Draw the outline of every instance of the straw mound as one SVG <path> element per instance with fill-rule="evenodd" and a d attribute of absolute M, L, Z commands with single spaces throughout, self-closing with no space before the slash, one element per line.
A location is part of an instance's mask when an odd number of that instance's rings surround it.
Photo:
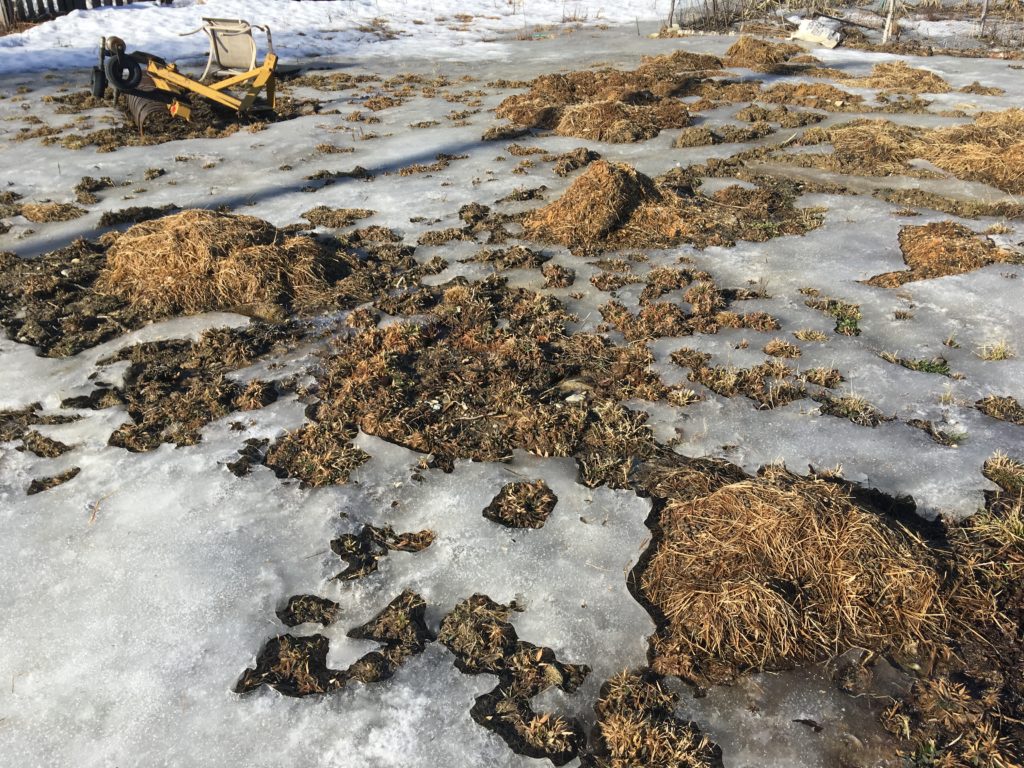
<path fill-rule="evenodd" d="M 922 136 L 920 156 L 959 178 L 987 183 L 1012 194 L 1024 194 L 1024 109 L 1014 108 L 998 112 L 979 113 L 971 125 L 935 129 Z"/>
<path fill-rule="evenodd" d="M 853 172 L 877 175 L 907 174 L 913 171 L 905 166 L 908 161 L 917 158 L 925 160 L 963 180 L 983 182 L 1012 194 L 1024 194 L 1024 109 L 1016 108 L 997 112 L 980 113 L 972 124 L 925 130 L 902 126 L 886 121 L 859 120 L 824 131 L 809 129 L 801 143 L 819 143 L 826 139 L 835 146 L 835 153 L 824 165 L 843 172 Z"/>
<path fill-rule="evenodd" d="M 664 200 L 651 179 L 627 165 L 600 160 L 593 163 L 584 174 L 578 177 L 559 200 L 534 212 L 524 220 L 523 225 L 528 235 L 556 241 L 569 246 L 584 245 L 594 241 L 605 239 L 617 229 L 621 229 L 642 205 L 656 206 Z"/>
<path fill-rule="evenodd" d="M 556 129 L 559 134 L 595 140 L 619 142 L 643 140 L 654 136 L 662 129 L 689 125 L 689 115 L 684 105 L 672 97 L 690 94 L 708 74 L 719 74 L 721 63 L 716 57 L 679 52 L 675 54 L 647 59 L 636 71 L 592 70 L 540 76 L 532 82 L 529 91 L 508 97 L 498 107 L 496 115 L 516 124 L 533 128 Z"/>
<path fill-rule="evenodd" d="M 79 218 L 86 213 L 85 209 L 73 204 L 59 203 L 28 203 L 20 206 L 20 214 L 33 223 L 65 222 Z"/>
<path fill-rule="evenodd" d="M 107 253 L 107 263 L 97 283 L 98 290 L 124 299 L 131 305 L 155 316 L 216 310 L 230 310 L 259 315 L 279 316 L 283 307 L 299 304 L 325 288 L 320 262 L 322 253 L 316 242 L 307 236 L 286 238 L 274 226 L 260 219 L 201 210 L 191 210 L 139 224 L 116 237 Z"/>
<path fill-rule="evenodd" d="M 779 70 L 780 66 L 792 57 L 804 53 L 803 49 L 796 45 L 785 43 L 774 43 L 747 36 L 743 36 L 726 51 L 724 61 L 725 65 L 731 67 L 739 67 L 762 72 L 774 72 Z"/>
<path fill-rule="evenodd" d="M 834 157 L 843 170 L 849 172 L 868 172 L 880 175 L 902 172 L 906 162 L 914 158 L 914 147 L 918 133 L 915 129 L 882 120 L 861 120 L 831 129 L 827 136 L 834 148 Z"/>
<path fill-rule="evenodd" d="M 554 131 L 560 135 L 614 143 L 622 143 L 642 141 L 657 136 L 662 129 L 686 127 L 690 122 L 689 113 L 681 102 L 667 100 L 653 107 L 629 104 L 623 101 L 610 101 L 589 102 L 567 107 L 562 114 Z"/>
<path fill-rule="evenodd" d="M 672 146 L 675 148 L 684 148 L 713 145 L 721 142 L 721 138 L 710 129 L 704 126 L 691 126 L 683 129 L 674 141 Z"/>
<path fill-rule="evenodd" d="M 1020 261 L 1019 257 L 1009 251 L 997 247 L 990 238 L 978 235 L 966 227 L 949 221 L 917 226 L 907 226 L 902 228 L 899 235 L 899 241 L 904 260 L 910 270 L 879 274 L 866 282 L 870 285 L 893 288 L 910 282 L 970 272 L 996 262 Z"/>
<path fill-rule="evenodd" d="M 807 84 L 779 83 L 762 92 L 760 99 L 772 103 L 793 105 L 829 111 L 859 111 L 864 101 L 862 97 L 823 83 Z"/>
<path fill-rule="evenodd" d="M 901 60 L 892 62 L 883 62 L 875 65 L 870 76 L 861 78 L 844 78 L 844 82 L 848 85 L 900 93 L 918 94 L 925 93 L 948 93 L 953 88 L 940 76 L 928 70 L 911 67 Z"/>
<path fill-rule="evenodd" d="M 762 242 L 776 236 L 803 233 L 818 226 L 821 221 L 818 209 L 798 209 L 793 206 L 795 195 L 786 190 L 749 189 L 733 186 L 722 189 L 709 196 L 694 194 L 690 180 L 673 178 L 670 173 L 656 182 L 627 165 L 600 160 L 594 163 L 554 202 L 531 213 L 522 222 L 526 235 L 537 240 L 560 243 L 582 254 L 605 247 L 640 247 L 661 248 L 687 242 L 699 247 L 714 245 L 730 246 L 738 239 Z"/>
<path fill-rule="evenodd" d="M 730 484 L 698 500 L 669 502 L 660 515 L 662 538 L 641 576 L 641 589 L 668 622 L 654 639 L 655 670 L 662 674 L 693 675 L 723 662 L 732 670 L 784 668 L 832 657 L 852 647 L 916 656 L 929 639 L 942 635 L 946 623 L 939 594 L 940 578 L 930 566 L 925 547 L 904 529 L 888 526 L 879 516 L 855 505 L 839 486 L 796 477 L 782 470 L 769 469 L 762 478 Z"/>

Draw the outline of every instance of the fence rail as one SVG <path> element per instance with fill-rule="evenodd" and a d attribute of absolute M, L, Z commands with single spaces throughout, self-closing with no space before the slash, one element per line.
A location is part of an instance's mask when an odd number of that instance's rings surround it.
<path fill-rule="evenodd" d="M 127 5 L 132 0 L 0 0 L 0 29 L 4 29 L 19 22 L 42 20 L 52 18 L 63 15 L 75 10 L 87 10 L 95 8 Z"/>

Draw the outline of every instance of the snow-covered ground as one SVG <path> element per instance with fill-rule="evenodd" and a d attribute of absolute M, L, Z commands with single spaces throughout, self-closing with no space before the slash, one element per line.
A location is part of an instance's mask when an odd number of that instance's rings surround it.
<path fill-rule="evenodd" d="M 643 23 L 644 32 L 657 31 L 657 23 L 668 15 L 668 0 L 631 0 L 609 3 L 598 0 L 428 0 L 304 0 L 176 0 L 168 7 L 149 2 L 74 12 L 19 34 L 0 37 L 0 73 L 92 65 L 100 37 L 115 35 L 127 41 L 130 50 L 141 50 L 178 60 L 205 55 L 208 47 L 206 35 L 180 36 L 200 28 L 203 18 L 240 19 L 270 27 L 276 52 L 285 59 L 331 56 L 339 53 L 394 60 L 417 55 L 487 59 L 497 38 L 541 36 L 565 24 L 585 26 Z M 262 49 L 263 34 L 256 32 Z"/>
<path fill-rule="evenodd" d="M 38 430 L 75 447 L 59 459 L 41 459 L 0 444 L 0 603 L 7 609 L 0 636 L 0 763 L 13 766 L 430 766 L 547 764 L 518 756 L 468 716 L 474 698 L 494 686 L 494 677 L 462 675 L 437 643 L 402 666 L 393 680 L 314 700 L 290 700 L 266 689 L 241 699 L 229 690 L 265 639 L 285 631 L 273 611 L 290 594 L 314 591 L 342 604 L 342 620 L 329 629 L 332 667 L 341 668 L 373 646 L 344 636 L 408 586 L 427 598 L 431 627 L 457 600 L 479 591 L 526 607 L 512 618 L 521 638 L 595 670 L 577 694 L 545 694 L 544 707 L 591 721 L 596 686 L 619 669 L 643 665 L 652 622 L 626 590 L 624 577 L 646 545 L 649 503 L 627 492 L 577 485 L 571 461 L 518 454 L 510 464 L 458 463 L 453 474 L 425 470 L 421 483 L 409 480 L 417 454 L 362 434 L 356 442 L 372 457 L 345 486 L 311 490 L 277 480 L 265 467 L 239 479 L 223 468 L 247 437 L 272 437 L 303 422 L 302 403 L 288 399 L 247 415 L 243 432 L 230 429 L 231 416 L 206 428 L 200 445 L 135 454 L 105 445 L 110 432 L 126 417 L 121 409 L 82 412 L 83 420 Z M 981 463 L 996 450 L 1024 455 L 1023 428 L 988 418 L 970 406 L 988 393 L 1024 398 L 1024 307 L 1019 300 L 1022 266 L 994 265 L 967 275 L 908 284 L 896 292 L 857 282 L 904 266 L 896 239 L 900 226 L 952 218 L 927 210 L 912 218 L 870 195 L 808 195 L 799 204 L 827 206 L 826 224 L 807 235 L 721 248 L 651 251 L 637 273 L 687 257 L 723 286 L 767 285 L 767 297 L 743 303 L 744 311 L 765 310 L 781 322 L 781 332 L 732 331 L 652 342 L 659 374 L 697 390 L 707 399 L 686 408 L 646 403 L 658 436 L 689 456 L 723 456 L 750 470 L 780 459 L 795 471 L 841 465 L 843 476 L 889 493 L 913 495 L 924 515 L 972 513 L 991 484 L 980 475 Z M 97 232 L 100 213 L 129 205 L 230 206 L 283 227 L 315 205 L 373 208 L 371 223 L 395 228 L 412 244 L 425 229 L 457 225 L 457 209 L 468 201 L 490 204 L 518 187 L 548 186 L 551 201 L 569 184 L 542 166 L 512 176 L 515 157 L 495 162 L 508 142 L 480 142 L 506 89 L 487 88 L 481 109 L 456 126 L 444 116 L 463 105 L 419 97 L 382 112 L 372 140 L 343 119 L 365 97 L 341 91 L 318 114 L 227 137 L 119 149 L 109 155 L 5 139 L 0 146 L 0 177 L 27 200 L 72 200 L 72 186 L 84 175 L 124 181 L 75 222 L 36 225 L 17 219 L 0 246 L 28 258 Z M 178 59 L 201 54 L 205 40 L 175 36 L 197 26 L 201 16 L 242 17 L 271 25 L 283 56 L 299 63 L 386 75 L 407 71 L 476 79 L 464 88 L 595 64 L 634 67 L 641 56 L 678 49 L 722 53 L 730 39 L 651 40 L 638 36 L 633 20 L 660 18 L 663 8 L 648 0 L 603 7 L 596 3 L 270 2 L 178 2 L 171 9 L 145 5 L 76 13 L 0 41 L 0 89 L 33 88 L 28 101 L 0 100 L 0 115 L 14 125 L 28 110 L 52 124 L 69 121 L 38 97 L 85 83 L 85 70 L 41 71 L 90 65 L 99 35 L 119 33 L 133 46 Z M 841 389 L 864 397 L 893 419 L 872 430 L 822 413 L 811 399 L 764 412 L 745 398 L 723 399 L 693 383 L 667 358 L 682 345 L 713 353 L 715 364 L 755 365 L 767 340 L 806 327 L 830 333 L 827 343 L 803 343 L 800 367 L 833 366 L 847 378 Z M 819 680 L 798 675 L 765 682 L 773 710 L 760 719 L 742 713 L 743 691 L 679 705 L 726 747 L 726 765 L 827 766 L 827 749 L 791 721 L 842 719 L 842 707 Z M 68 359 L 41 359 L 27 346 L 0 337 L 0 410 L 39 402 L 52 411 L 64 397 L 88 393 L 92 373 L 115 383 L 124 366 L 97 363 L 115 349 L 140 340 L 194 336 L 205 327 L 246 322 L 240 316 L 222 314 L 167 321 Z M 366 581 L 338 584 L 329 539 L 384 520 L 401 530 L 433 529 L 438 540 L 421 554 L 393 553 Z M 956 89 L 977 80 L 1007 89 L 1003 98 L 952 93 L 935 97 L 934 109 L 1002 107 L 1022 103 L 1024 83 L 1003 61 L 934 57 L 908 61 L 940 72 Z M 642 144 L 611 145 L 554 136 L 519 140 L 556 153 L 584 145 L 652 174 L 739 150 L 736 145 L 673 150 L 674 130 Z M 538 531 L 498 531 L 479 513 L 503 483 L 543 477 L 560 498 L 548 524 Z M 552 261 L 578 270 L 574 288 L 551 290 L 592 330 L 609 295 L 589 285 L 597 267 L 554 248 Z M 862 306 L 861 337 L 831 335 L 833 319 L 804 305 L 805 286 Z M 456 243 L 417 251 L 417 260 L 443 253 L 452 266 L 429 282 L 490 273 L 484 264 L 459 264 L 477 245 Z M 944 355 L 959 379 L 906 370 L 877 356 L 884 351 L 916 358 Z M 840 49 L 813 52 L 828 66 L 863 75 L 881 56 Z M 372 182 L 343 179 L 312 194 L 302 190 L 310 173 L 359 166 L 378 175 Z M 23 494 L 28 480 L 73 466 L 83 469 L 74 480 L 34 497 Z M 920 417 L 967 436 L 958 447 L 942 447 L 905 422 Z M 441 153 L 469 155 L 430 175 L 382 175 Z M 1019 356 L 997 363 L 977 358 L 978 346 L 1004 338 Z M 354 29 L 378 16 L 401 34 L 394 41 Z M 303 371 L 316 363 L 310 348 L 288 358 L 283 371 Z M 516 32 L 557 23 L 549 38 L 516 40 Z M 319 155 L 312 148 L 325 141 L 354 147 L 351 154 Z M 512 283 L 542 290 L 537 271 L 511 273 Z M 616 298 L 635 310 L 640 286 L 626 286 Z M 1011 246 L 1024 237 L 1019 221 L 996 241 Z M 928 125 L 955 119 L 910 114 L 897 118 Z M 863 737 L 876 726 L 853 716 L 847 726 Z M 783 727 L 793 728 L 799 753 L 779 741 Z M 975 187 L 949 180 L 946 192 L 972 195 Z M 566 16 L 587 21 L 584 29 L 560 25 Z M 156 166 L 167 174 L 146 182 L 143 171 Z M 409 124 L 427 119 L 440 125 L 414 131 Z M 979 232 L 996 220 L 964 221 Z"/>

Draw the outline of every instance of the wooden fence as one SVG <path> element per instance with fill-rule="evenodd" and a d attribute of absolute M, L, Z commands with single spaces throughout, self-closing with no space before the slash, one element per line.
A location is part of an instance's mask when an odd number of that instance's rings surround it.
<path fill-rule="evenodd" d="M 66 14 L 74 10 L 87 10 L 92 8 L 127 5 L 131 0 L 0 0 L 0 30 L 19 22 L 33 21 L 49 19 Z"/>

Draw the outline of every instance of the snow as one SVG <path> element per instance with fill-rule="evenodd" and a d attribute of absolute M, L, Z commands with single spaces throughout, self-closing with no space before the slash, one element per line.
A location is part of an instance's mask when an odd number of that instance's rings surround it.
<path fill-rule="evenodd" d="M 643 664 L 652 621 L 627 592 L 624 577 L 647 543 L 649 503 L 627 492 L 577 485 L 571 461 L 518 454 L 507 464 L 459 462 L 451 475 L 432 470 L 410 479 L 418 455 L 363 434 L 356 442 L 373 457 L 342 487 L 308 491 L 261 468 L 240 479 L 223 469 L 247 437 L 272 437 L 303 422 L 303 404 L 286 398 L 230 427 L 237 414 L 207 427 L 198 446 L 133 454 L 105 445 L 124 410 L 81 411 L 81 421 L 39 429 L 75 447 L 63 457 L 45 460 L 0 444 L 0 598 L 9 618 L 0 625 L 0 752 L 11 765 L 332 766 L 546 765 L 514 754 L 468 717 L 473 699 L 494 686 L 494 677 L 462 675 L 441 645 L 432 644 L 384 685 L 354 686 L 324 699 L 290 700 L 266 689 L 241 699 L 229 690 L 266 638 L 285 632 L 273 612 L 289 595 L 311 591 L 342 604 L 340 624 L 327 629 L 333 666 L 342 667 L 369 647 L 344 635 L 408 586 L 427 598 L 431 627 L 457 601 L 477 591 L 526 606 L 511 618 L 522 640 L 552 647 L 562 662 L 589 664 L 594 671 L 578 693 L 547 693 L 536 704 L 592 722 L 595 688 L 614 672 Z M 642 402 L 660 439 L 677 439 L 682 454 L 723 456 L 750 470 L 779 459 L 797 472 L 841 464 L 844 476 L 893 494 L 913 494 L 923 515 L 969 515 L 993 486 L 979 474 L 982 462 L 996 450 L 1024 455 L 1022 428 L 981 415 L 971 404 L 992 392 L 1024 400 L 1024 308 L 1017 299 L 1024 268 L 997 264 L 967 275 L 908 284 L 896 293 L 857 282 L 903 265 L 896 240 L 900 226 L 950 218 L 932 212 L 896 217 L 897 206 L 864 195 L 807 195 L 799 204 L 828 206 L 825 226 L 807 235 L 725 248 L 652 250 L 637 274 L 687 258 L 728 288 L 766 282 L 769 296 L 740 305 L 778 317 L 782 332 L 726 331 L 649 344 L 665 381 L 695 388 L 707 399 L 686 408 Z M 379 212 L 365 223 L 393 226 L 411 243 L 426 229 L 455 225 L 457 208 L 470 201 L 492 203 L 518 187 L 548 186 L 551 201 L 569 184 L 543 168 L 512 177 L 513 159 L 494 161 L 507 144 L 479 141 L 505 91 L 491 89 L 467 126 L 451 126 L 444 115 L 458 105 L 418 97 L 380 114 L 379 139 L 361 141 L 340 115 L 315 115 L 228 137 L 98 153 L 9 141 L 0 144 L 0 177 L 29 200 L 68 200 L 79 177 L 108 175 L 129 185 L 106 191 L 85 217 L 65 224 L 33 225 L 19 219 L 0 245 L 28 259 L 82 235 L 95 237 L 101 212 L 131 205 L 230 206 L 285 226 L 316 205 L 371 208 Z M 0 100 L 0 117 L 23 118 L 22 103 L 50 124 L 68 121 L 37 97 L 86 82 L 84 70 L 62 71 L 51 81 L 35 69 L 90 66 L 97 36 L 118 32 L 133 46 L 180 58 L 202 54 L 203 37 L 178 38 L 203 16 L 240 17 L 271 24 L 284 57 L 385 75 L 411 70 L 452 77 L 519 78 L 596 63 L 634 67 L 642 55 L 672 51 L 681 43 L 637 37 L 633 21 L 660 18 L 663 7 L 648 0 L 613 5 L 532 3 L 253 2 L 177 2 L 170 9 L 147 5 L 74 13 L 0 42 L 4 91 L 31 84 L 31 101 Z M 767 340 L 803 327 L 831 332 L 833 319 L 804 305 L 803 286 L 861 305 L 863 335 L 805 344 L 797 367 L 836 366 L 847 379 L 840 391 L 861 394 L 894 420 L 871 430 L 825 414 L 809 399 L 768 411 L 743 398 L 725 399 L 692 384 L 668 356 L 683 345 L 710 352 L 716 364 L 755 365 Z M 874 732 L 814 676 L 798 674 L 751 680 L 761 691 L 717 689 L 704 701 L 683 696 L 679 712 L 700 722 L 722 743 L 729 766 L 830 764 L 794 718 L 841 720 L 856 733 Z M 91 375 L 116 383 L 125 366 L 97 362 L 128 343 L 197 336 L 204 328 L 245 323 L 240 315 L 218 314 L 160 322 L 72 358 L 54 361 L 0 335 L 0 410 L 40 402 L 49 411 L 92 388 Z M 436 531 L 437 540 L 421 553 L 393 553 L 364 581 L 340 584 L 329 579 L 340 567 L 327 542 L 366 523 Z M 1006 97 L 936 95 L 934 110 L 969 102 L 971 111 L 1021 103 L 1024 85 L 1004 61 L 936 57 L 906 60 L 938 71 L 957 88 L 976 80 L 1006 88 Z M 543 477 L 560 499 L 549 521 L 538 531 L 508 531 L 482 518 L 481 510 L 505 483 Z M 739 150 L 736 145 L 674 151 L 671 130 L 641 145 L 608 145 L 557 137 L 521 140 L 557 152 L 585 145 L 651 173 Z M 551 261 L 577 270 L 575 287 L 550 291 L 578 315 L 579 329 L 595 330 L 610 297 L 589 286 L 599 267 L 553 248 Z M 475 245 L 417 249 L 417 260 L 441 253 L 451 266 L 429 282 L 489 274 L 487 265 L 458 263 Z M 883 350 L 917 358 L 943 354 L 960 380 L 913 372 L 880 359 Z M 343 179 L 312 194 L 301 191 L 309 173 L 359 165 L 378 174 L 372 183 Z M 813 51 L 826 65 L 865 75 L 882 56 L 839 48 Z M 470 155 L 432 176 L 381 175 L 441 153 Z M 942 447 L 905 422 L 922 417 L 968 436 L 957 448 Z M 582 29 L 560 26 L 552 39 L 514 40 L 524 27 L 560 23 L 564 12 L 588 17 Z M 83 469 L 72 481 L 30 498 L 23 493 L 30 480 L 71 466 Z M 977 358 L 978 345 L 1005 337 L 1019 357 L 996 363 Z M 935 185 L 964 198 L 1003 196 L 990 188 L 943 179 Z M 405 36 L 383 41 L 356 28 L 379 15 Z M 294 351 L 276 376 L 313 368 L 316 348 Z M 720 53 L 734 41 L 720 36 L 686 39 L 684 48 Z M 353 154 L 320 157 L 311 149 L 323 140 L 353 146 Z M 511 283 L 541 290 L 537 272 L 512 272 Z M 342 91 L 323 107 L 352 111 L 354 96 Z M 896 115 L 916 125 L 948 124 L 938 115 Z M 632 285 L 616 297 L 635 311 L 640 287 Z M 464 31 L 450 29 L 458 11 L 475 15 Z M 1008 246 L 1024 238 L 1019 222 L 1009 222 Z M 900 185 L 900 179 L 873 179 L 863 189 Z M 162 166 L 167 175 L 145 182 L 143 170 Z M 412 130 L 410 122 L 439 119 L 437 128 Z M 995 220 L 963 221 L 980 232 Z M 912 312 L 912 319 L 894 321 L 897 308 Z M 739 704 L 759 702 L 759 718 Z M 264 365 L 237 376 L 266 375 Z"/>
<path fill-rule="evenodd" d="M 668 0 L 630 0 L 608 4 L 595 0 L 552 2 L 548 0 L 318 0 L 298 3 L 294 0 L 177 0 L 169 7 L 150 2 L 74 12 L 18 34 L 0 37 L 0 73 L 92 66 L 101 37 L 116 35 L 127 41 L 129 50 L 143 50 L 172 60 L 206 56 L 208 44 L 205 34 L 181 36 L 200 28 L 203 18 L 242 19 L 271 28 L 275 50 L 284 61 L 334 55 L 343 50 L 347 55 L 391 59 L 420 54 L 476 59 L 490 57 L 494 40 L 515 36 L 543 36 L 564 25 L 622 24 L 642 20 L 649 29 L 668 14 Z M 263 32 L 254 31 L 260 50 L 264 50 Z"/>

